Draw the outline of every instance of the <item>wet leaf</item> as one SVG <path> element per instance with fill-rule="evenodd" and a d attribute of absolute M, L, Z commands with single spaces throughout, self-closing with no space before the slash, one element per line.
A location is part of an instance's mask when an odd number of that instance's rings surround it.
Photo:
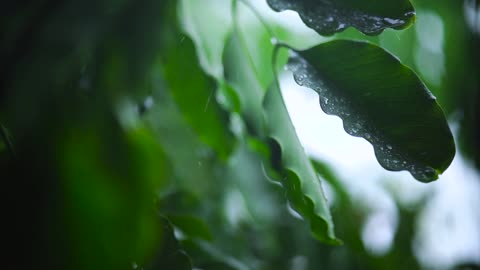
<path fill-rule="evenodd" d="M 338 244 L 339 242 L 335 237 L 333 231 L 333 225 L 326 200 L 322 191 L 319 180 L 312 167 L 308 158 L 299 142 L 294 130 L 282 99 L 273 93 L 279 89 L 268 89 L 274 80 L 274 73 L 271 66 L 266 70 L 262 70 L 264 64 L 257 62 L 271 62 L 274 47 L 269 38 L 264 37 L 250 40 L 246 30 L 237 28 L 232 34 L 227 44 L 224 57 L 225 76 L 228 82 L 235 90 L 241 102 L 241 113 L 250 133 L 260 139 L 273 138 L 280 146 L 282 156 L 272 155 L 275 171 L 286 177 L 282 183 L 288 195 L 288 199 L 294 208 L 307 219 L 316 238 L 327 243 Z M 277 55 L 276 68 L 286 62 L 287 50 L 280 50 Z M 273 143 L 269 147 L 275 151 L 277 145 Z M 259 21 L 256 27 L 263 27 Z M 264 53 L 253 52 L 255 49 Z M 269 35 L 265 31 L 263 35 Z M 266 122 L 262 116 L 266 116 Z"/>
<path fill-rule="evenodd" d="M 345 129 L 350 135 L 364 138 L 372 144 L 378 161 L 385 169 L 393 171 L 408 170 L 417 180 L 428 182 L 436 179 L 450 165 L 455 153 L 455 148 L 453 138 L 443 113 L 435 98 L 412 70 L 402 64 L 393 56 L 377 46 L 364 42 L 338 40 L 319 45 L 308 50 L 299 52 L 290 58 L 288 66 L 298 84 L 313 89 L 319 94 L 321 107 L 328 114 L 336 115 L 343 119 Z"/>
<path fill-rule="evenodd" d="M 376 35 L 388 28 L 401 29 L 406 27 L 413 23 L 415 18 L 415 13 L 411 3 L 407 0 L 380 1 L 372 0 L 270 0 L 267 1 L 271 8 L 277 11 L 289 10 L 293 10 L 298 12 L 301 18 L 307 26 L 313 29 L 322 35 L 331 35 L 344 30 L 349 27 L 353 27 L 368 35 Z"/>
<path fill-rule="evenodd" d="M 264 103 L 266 121 L 268 136 L 274 140 L 278 146 L 279 153 L 274 154 L 273 158 L 280 158 L 280 160 L 275 162 L 283 167 L 283 172 L 284 178 L 281 182 L 286 190 L 288 198 L 294 209 L 300 213 L 303 217 L 309 221 L 312 231 L 316 238 L 324 242 L 332 244 L 339 244 L 342 242 L 335 238 L 333 227 L 333 223 L 327 201 L 321 186 L 320 180 L 317 175 L 297 136 L 279 89 L 277 85 L 273 84 L 265 96 Z"/>

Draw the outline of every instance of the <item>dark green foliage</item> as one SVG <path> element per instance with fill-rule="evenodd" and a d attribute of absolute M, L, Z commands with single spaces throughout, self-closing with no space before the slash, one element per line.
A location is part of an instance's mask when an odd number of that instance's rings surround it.
<path fill-rule="evenodd" d="M 416 179 L 426 182 L 434 180 L 450 165 L 455 153 L 453 138 L 442 111 L 436 102 L 435 98 L 412 70 L 402 64 L 394 57 L 379 47 L 363 42 L 337 40 L 320 45 L 305 51 L 297 52 L 298 56 L 291 58 L 289 64 L 297 83 L 315 90 L 320 95 L 320 105 L 326 113 L 336 115 L 343 119 L 345 129 L 350 135 L 362 137 L 372 143 L 378 160 L 384 168 L 395 171 L 408 170 Z"/>
<path fill-rule="evenodd" d="M 368 0 L 325 0 L 321 1 L 313 0 L 266 0 L 275 11 L 292 10 L 297 11 L 305 24 L 322 35 L 331 35 L 344 30 L 348 27 L 353 27 L 366 34 L 372 35 L 376 35 L 388 28 L 401 29 L 406 27 L 413 23 L 415 18 L 415 13 L 411 3 L 407 0 L 384 1 Z"/>

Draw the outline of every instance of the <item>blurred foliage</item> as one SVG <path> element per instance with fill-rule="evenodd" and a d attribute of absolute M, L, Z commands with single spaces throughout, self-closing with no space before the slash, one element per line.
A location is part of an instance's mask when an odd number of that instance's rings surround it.
<path fill-rule="evenodd" d="M 419 207 L 405 209 L 399 204 L 399 223 L 391 249 L 384 255 L 374 255 L 366 248 L 361 231 L 369 212 L 351 193 L 328 162 L 310 161 L 299 142 L 278 91 L 271 91 L 277 72 L 287 62 L 288 50 L 281 50 L 272 66 L 273 42 L 290 42 L 297 48 L 313 45 L 282 24 L 259 14 L 255 1 L 137 0 L 78 1 L 60 0 L 27 0 L 2 3 L 0 23 L 0 177 L 3 181 L 6 255 L 6 268 L 17 269 L 299 269 L 420 269 L 411 244 Z M 389 50 L 423 77 L 450 119 L 459 120 L 460 146 L 479 166 L 479 34 L 465 25 L 462 1 L 412 1 L 419 15 L 432 14 L 441 18 L 444 44 L 440 53 L 423 44 L 417 26 L 396 32 L 388 30 L 378 37 L 367 37 L 352 28 L 331 38 L 367 39 Z M 440 84 L 423 64 L 441 56 L 443 69 Z M 334 200 L 328 204 L 320 185 L 320 178 L 333 189 Z M 335 234 L 344 241 L 344 246 L 327 246 L 316 239 L 338 244 Z"/>

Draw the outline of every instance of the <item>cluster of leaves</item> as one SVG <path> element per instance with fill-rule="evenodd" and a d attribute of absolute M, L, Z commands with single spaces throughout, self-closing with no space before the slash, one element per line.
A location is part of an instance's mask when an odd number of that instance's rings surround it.
<path fill-rule="evenodd" d="M 279 86 L 277 73 L 286 65 L 297 83 L 317 91 L 323 111 L 343 118 L 346 133 L 364 138 L 372 144 L 380 164 L 390 171 L 408 170 L 416 179 L 426 182 L 436 179 L 452 161 L 455 149 L 451 133 L 440 108 L 431 94 L 416 74 L 378 46 L 364 42 L 346 40 L 326 42 L 306 50 L 294 50 L 278 29 L 271 28 L 247 1 L 153 1 L 32 1 L 28 5 L 14 4 L 2 18 L 1 55 L 2 59 L 1 104 L 2 142 L 0 146 L 2 174 L 9 182 L 8 205 L 15 205 L 6 215 L 17 233 L 10 234 L 12 258 L 20 252 L 30 260 L 20 260 L 16 268 L 38 266 L 53 269 L 125 269 L 142 267 L 146 269 L 191 269 L 192 265 L 207 269 L 284 269 L 286 260 L 309 246 L 304 244 L 309 235 L 297 229 L 307 223 L 316 239 L 329 244 L 338 244 L 329 207 L 320 182 L 321 164 L 314 165 L 302 148 L 288 114 Z M 351 26 L 366 34 L 375 35 L 387 28 L 401 29 L 413 23 L 414 11 L 408 0 L 398 0 L 383 4 L 373 0 L 312 1 L 268 0 L 271 9 L 297 11 L 305 24 L 322 35 L 331 35 Z M 298 213 L 302 221 L 292 218 L 288 211 Z M 283 239 L 272 238 L 272 227 Z M 352 206 L 345 195 L 345 207 Z M 335 181 L 330 173 L 325 178 Z"/>

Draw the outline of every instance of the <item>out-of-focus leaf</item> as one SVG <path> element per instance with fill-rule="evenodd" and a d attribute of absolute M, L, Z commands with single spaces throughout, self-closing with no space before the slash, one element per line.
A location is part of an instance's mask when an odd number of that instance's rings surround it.
<path fill-rule="evenodd" d="M 377 35 L 387 28 L 402 29 L 412 24 L 415 18 L 415 13 L 411 3 L 407 0 L 382 1 L 370 0 L 325 0 L 321 1 L 313 0 L 267 0 L 268 4 L 276 11 L 291 10 L 297 11 L 306 25 L 322 35 L 330 35 L 344 30 L 348 27 L 354 27 L 364 33 L 371 35 Z"/>
<path fill-rule="evenodd" d="M 251 65 L 248 61 L 243 48 L 242 47 L 239 35 L 233 31 L 227 43 L 224 55 L 223 62 L 226 74 L 225 75 L 227 82 L 235 91 L 239 98 L 240 102 L 240 111 L 247 126 L 250 130 L 256 133 L 261 133 L 263 128 L 263 124 L 261 120 L 258 116 L 261 115 L 262 110 L 261 105 L 261 98 L 264 94 L 264 91 L 256 78 L 254 71 L 251 69 Z"/>
<path fill-rule="evenodd" d="M 13 256 L 8 256 L 18 269 L 129 269 L 132 261 L 142 262 L 147 261 L 160 236 L 153 204 L 157 189 L 161 188 L 166 176 L 165 156 L 160 146 L 141 130 L 125 130 L 118 123 L 112 105 L 126 96 L 143 96 L 147 91 L 145 79 L 158 52 L 161 14 L 168 1 L 29 1 L 27 16 L 19 13 L 6 19 L 19 27 L 0 52 L 3 63 L 1 73 L 2 115 L 8 123 L 18 147 L 18 160 L 9 160 L 7 175 L 12 193 L 8 200 L 20 214 L 14 218 L 14 229 L 20 232 L 7 241 L 12 248 Z M 36 211 L 29 211 L 33 205 Z"/>
<path fill-rule="evenodd" d="M 347 201 L 351 200 L 350 199 L 350 195 L 343 185 L 341 181 L 335 172 L 331 165 L 324 161 L 322 161 L 318 159 L 311 159 L 311 161 L 316 172 L 332 186 L 336 193 L 336 194 L 340 196 L 342 200 Z"/>
<path fill-rule="evenodd" d="M 155 191 L 162 185 L 165 178 L 165 157 L 160 147 L 146 134 L 139 131 L 124 133 L 111 117 L 102 115 L 102 111 L 96 111 L 95 116 L 94 125 L 87 123 L 88 117 L 75 121 L 75 127 L 70 128 L 58 138 L 59 148 L 56 157 L 60 172 L 59 177 L 63 182 L 58 184 L 62 189 L 62 213 L 65 231 L 57 231 L 71 246 L 65 255 L 70 258 L 67 265 L 71 269 L 121 269 L 132 261 L 142 262 L 147 261 L 159 239 L 160 233 L 157 227 L 157 219 L 152 202 L 155 197 Z M 52 219 L 52 229 L 59 225 Z"/>
<path fill-rule="evenodd" d="M 205 265 L 206 269 L 214 269 L 243 270 L 247 270 L 252 269 L 234 256 L 229 255 L 229 254 L 208 242 L 200 240 L 190 243 L 199 251 L 203 252 L 203 258 L 211 258 L 210 262 Z"/>
<path fill-rule="evenodd" d="M 230 13 L 231 9 L 232 1 L 218 0 L 204 0 L 200 1 L 194 0 L 183 0 L 179 1 L 180 7 L 180 17 L 182 25 L 185 31 L 191 38 L 194 42 L 196 46 L 200 64 L 206 72 L 217 79 L 223 78 L 223 71 L 222 58 L 223 52 L 227 38 L 232 26 L 232 17 Z"/>
<path fill-rule="evenodd" d="M 231 151 L 234 143 L 233 139 L 233 135 L 228 128 L 228 113 L 222 109 L 216 99 L 216 87 L 215 80 L 204 73 L 197 60 L 197 56 L 193 42 L 189 38 L 182 34 L 177 26 L 177 12 L 171 11 L 167 17 L 166 23 L 170 23 L 170 31 L 165 31 L 164 36 L 164 44 L 162 52 L 162 63 L 165 82 L 166 86 L 171 92 L 184 117 L 197 133 L 202 140 L 213 148 L 218 153 L 221 158 L 226 159 Z"/>
<path fill-rule="evenodd" d="M 174 226 L 180 229 L 187 237 L 192 238 L 198 238 L 206 240 L 212 240 L 212 234 L 206 224 L 200 219 L 194 216 L 190 215 L 169 214 L 168 218 Z"/>
<path fill-rule="evenodd" d="M 268 31 L 262 23 L 248 8 L 239 1 L 237 2 L 236 17 L 237 22 L 227 42 L 223 57 L 223 63 L 225 71 L 225 77 L 227 82 L 235 91 L 240 101 L 240 111 L 249 131 L 253 134 L 260 135 L 263 131 L 263 120 L 258 116 L 262 115 L 262 101 L 267 89 L 274 79 L 272 61 L 272 57 L 274 46 L 271 41 Z M 287 61 L 287 52 L 284 50 L 278 54 L 276 70 Z"/>
<path fill-rule="evenodd" d="M 240 101 L 240 111 L 249 131 L 255 134 L 261 134 L 263 131 L 263 126 L 262 119 L 258 117 L 262 111 L 262 107 L 261 102 L 268 86 L 273 78 L 272 74 L 271 59 L 273 48 L 265 28 L 258 19 L 252 13 L 248 8 L 244 6 L 241 2 L 237 1 L 234 10 L 234 27 L 227 42 L 223 57 L 223 62 L 226 82 L 235 90 Z"/>
<path fill-rule="evenodd" d="M 341 242 L 334 235 L 333 223 L 326 198 L 322 189 L 320 181 L 296 134 L 295 130 L 291 121 L 279 88 L 277 84 L 273 84 L 265 96 L 264 105 L 268 136 L 274 140 L 278 145 L 279 153 L 272 158 L 281 160 L 273 162 L 281 165 L 283 173 L 285 178 L 281 180 L 287 192 L 288 197 L 293 206 L 303 217 L 309 221 L 312 231 L 316 238 L 324 242 L 332 244 L 340 244 Z"/>
<path fill-rule="evenodd" d="M 413 71 L 399 62 L 396 58 L 377 46 L 364 42 L 339 40 L 325 43 L 305 51 L 301 51 L 291 58 L 288 65 L 297 83 L 315 90 L 319 94 L 321 107 L 328 114 L 337 115 L 343 119 L 346 132 L 353 136 L 363 137 L 373 145 L 377 159 L 385 169 L 394 171 L 407 170 L 419 181 L 428 182 L 436 179 L 450 164 L 455 154 L 455 147 L 452 135 L 441 109 L 430 92 Z"/>
<path fill-rule="evenodd" d="M 164 69 L 166 83 L 184 116 L 188 122 L 198 134 L 201 139 L 209 145 L 213 147 L 222 158 L 226 159 L 231 151 L 234 143 L 232 134 L 228 129 L 228 116 L 226 112 L 221 109 L 215 97 L 216 87 L 215 82 L 210 78 L 206 76 L 196 62 L 196 56 L 193 44 L 188 37 L 183 37 L 183 41 L 170 50 L 166 51 Z"/>
<path fill-rule="evenodd" d="M 192 264 L 187 254 L 181 249 L 177 240 L 175 237 L 173 228 L 169 221 L 166 218 L 160 217 L 160 224 L 162 231 L 162 240 L 154 260 L 152 263 L 145 267 L 145 269 L 150 270 L 170 269 L 181 270 L 192 270 Z"/>
<path fill-rule="evenodd" d="M 168 159 L 171 163 L 172 169 L 176 180 L 175 185 L 186 189 L 200 197 L 206 196 L 222 186 L 215 182 L 217 170 L 215 168 L 215 164 L 217 156 L 211 147 L 207 146 L 189 124 L 172 95 L 171 91 L 167 91 L 164 86 L 162 77 L 161 66 L 159 65 L 153 70 L 152 75 L 155 87 L 153 89 L 151 97 L 153 101 L 149 110 L 145 112 L 142 116 L 143 123 L 148 127 L 153 136 L 163 148 Z M 198 184 L 201 178 L 201 185 Z"/>
<path fill-rule="evenodd" d="M 5 156 L 9 155 L 11 159 L 12 158 L 13 158 L 15 154 L 13 146 L 8 130 L 1 124 L 0 125 L 0 154 L 1 156 Z"/>

